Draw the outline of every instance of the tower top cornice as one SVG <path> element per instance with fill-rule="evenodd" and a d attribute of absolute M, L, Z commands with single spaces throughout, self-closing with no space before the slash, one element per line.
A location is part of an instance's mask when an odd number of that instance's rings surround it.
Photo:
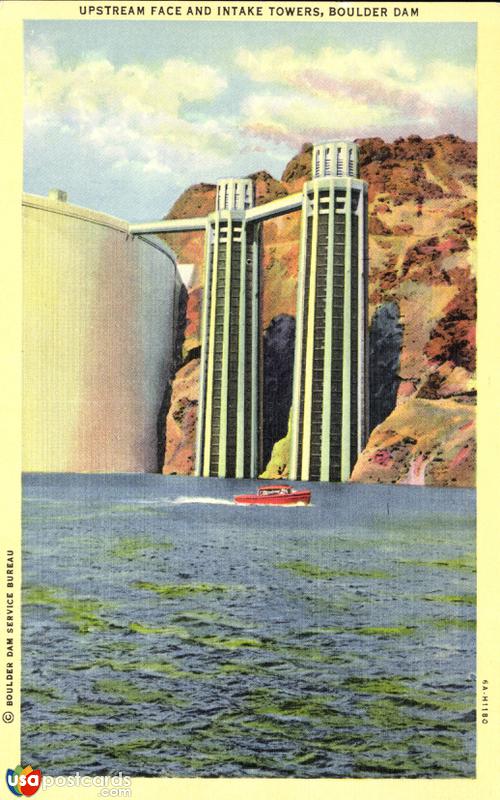
<path fill-rule="evenodd" d="M 254 187 L 252 179 L 248 178 L 230 178 L 217 181 L 216 211 L 244 211 L 254 206 Z"/>
<path fill-rule="evenodd" d="M 344 140 L 334 140 L 317 144 L 313 146 L 312 163 L 312 178 L 335 177 L 350 177 L 359 178 L 359 148 L 357 144 L 353 142 Z"/>

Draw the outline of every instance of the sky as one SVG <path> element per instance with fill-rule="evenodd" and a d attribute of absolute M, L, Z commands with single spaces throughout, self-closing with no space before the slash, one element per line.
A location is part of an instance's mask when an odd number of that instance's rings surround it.
<path fill-rule="evenodd" d="M 55 187 L 68 191 L 68 201 L 132 221 L 149 221 L 162 218 L 182 191 L 192 184 L 246 175 L 263 168 L 278 178 L 289 160 L 305 142 L 380 136 L 387 141 L 412 134 L 430 137 L 450 132 L 473 141 L 476 137 L 476 26 L 472 24 L 394 23 L 185 22 L 83 20 L 79 21 L 26 21 L 25 26 L 25 74 L 24 187 L 27 192 L 44 195 Z"/>

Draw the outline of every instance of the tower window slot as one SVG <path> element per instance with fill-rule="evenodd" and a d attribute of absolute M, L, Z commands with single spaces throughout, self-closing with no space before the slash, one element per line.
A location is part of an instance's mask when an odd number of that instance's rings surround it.
<path fill-rule="evenodd" d="M 344 167 L 343 162 L 341 151 L 340 147 L 338 148 L 337 149 L 336 170 L 337 177 L 338 176 L 342 176 Z"/>
<path fill-rule="evenodd" d="M 349 176 L 354 176 L 354 162 L 353 153 L 352 149 L 349 150 L 348 167 L 348 172 Z"/>
<path fill-rule="evenodd" d="M 325 176 L 327 176 L 331 174 L 331 153 L 330 148 L 326 148 L 325 150 L 324 165 L 324 172 Z"/>

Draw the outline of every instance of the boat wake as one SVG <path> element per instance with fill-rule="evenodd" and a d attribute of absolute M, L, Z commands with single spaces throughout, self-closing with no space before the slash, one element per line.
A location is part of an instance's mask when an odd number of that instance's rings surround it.
<path fill-rule="evenodd" d="M 165 498 L 137 499 L 124 499 L 120 501 L 122 505 L 141 507 L 147 506 L 159 509 L 172 506 L 192 504 L 226 505 L 233 506 L 234 502 L 228 499 L 206 496 L 195 496 L 183 495 L 171 499 Z"/>
<path fill-rule="evenodd" d="M 180 496 L 169 501 L 163 501 L 167 505 L 201 504 L 220 505 L 226 505 L 233 506 L 234 502 L 231 500 L 221 498 L 201 496 Z"/>

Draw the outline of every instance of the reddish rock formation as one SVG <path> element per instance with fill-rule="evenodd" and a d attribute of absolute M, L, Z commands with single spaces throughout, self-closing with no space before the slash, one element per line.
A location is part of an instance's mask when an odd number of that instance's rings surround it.
<path fill-rule="evenodd" d="M 164 474 L 191 474 L 194 470 L 197 413 L 198 407 L 198 389 L 199 359 L 193 359 L 179 369 L 174 382 L 170 407 L 167 418 L 166 437 L 165 465 L 163 470 Z"/>
<path fill-rule="evenodd" d="M 351 480 L 359 482 L 400 483 L 416 485 L 453 486 L 465 487 L 473 484 L 475 465 L 475 441 L 474 432 L 475 410 L 473 406 L 461 404 L 452 400 L 422 400 L 414 399 L 397 407 L 384 422 L 374 429 L 367 444 L 354 469 Z"/>

